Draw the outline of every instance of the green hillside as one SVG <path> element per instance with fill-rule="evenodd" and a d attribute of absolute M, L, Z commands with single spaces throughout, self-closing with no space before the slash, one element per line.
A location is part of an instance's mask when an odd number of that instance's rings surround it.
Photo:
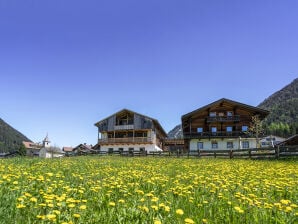
<path fill-rule="evenodd" d="M 19 149 L 22 143 L 22 141 L 32 141 L 29 139 L 24 135 L 12 127 L 0 118 L 0 152 L 7 152 L 17 150 Z"/>
<path fill-rule="evenodd" d="M 268 116 L 264 121 L 265 128 L 268 134 L 273 134 L 282 136 L 287 137 L 294 134 L 298 134 L 298 77 L 293 82 L 273 94 L 262 102 L 258 107 L 269 110 L 271 112 Z"/>

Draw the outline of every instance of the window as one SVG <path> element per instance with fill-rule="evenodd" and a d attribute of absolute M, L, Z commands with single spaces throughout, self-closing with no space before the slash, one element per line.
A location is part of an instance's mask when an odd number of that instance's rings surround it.
<path fill-rule="evenodd" d="M 140 147 L 139 150 L 140 148 L 140 152 L 145 152 L 145 147 Z"/>
<path fill-rule="evenodd" d="M 118 148 L 119 153 L 123 153 L 123 148 Z"/>
<path fill-rule="evenodd" d="M 233 112 L 231 111 L 227 111 L 227 116 L 233 116 Z"/>
<path fill-rule="evenodd" d="M 108 148 L 108 153 L 111 154 L 113 153 L 113 148 Z"/>
<path fill-rule="evenodd" d="M 249 148 L 249 141 L 243 141 L 242 144 L 242 148 L 245 148 L 243 149 L 248 148 Z"/>
<path fill-rule="evenodd" d="M 248 126 L 242 126 L 242 132 L 244 132 L 248 131 Z"/>
<path fill-rule="evenodd" d="M 223 112 L 219 112 L 218 115 L 218 116 L 223 117 L 224 115 L 224 113 Z"/>
<path fill-rule="evenodd" d="M 216 135 L 217 129 L 217 127 L 212 127 L 211 129 L 212 135 Z"/>
<path fill-rule="evenodd" d="M 227 147 L 228 149 L 232 149 L 233 147 L 233 142 L 227 142 Z"/>
<path fill-rule="evenodd" d="M 198 142 L 197 145 L 197 149 L 203 149 L 203 142 Z"/>
<path fill-rule="evenodd" d="M 231 126 L 227 126 L 226 129 L 227 132 L 232 132 L 232 127 Z"/>
<path fill-rule="evenodd" d="M 211 117 L 216 117 L 216 112 L 210 112 L 209 115 Z"/>
<path fill-rule="evenodd" d="M 203 128 L 202 127 L 198 127 L 197 130 L 198 133 L 202 133 L 203 132 Z"/>
<path fill-rule="evenodd" d="M 134 148 L 129 148 L 129 154 L 132 155 L 133 155 L 134 152 Z"/>
<path fill-rule="evenodd" d="M 213 149 L 217 149 L 218 147 L 218 143 L 216 142 L 212 142 L 212 146 L 211 144 L 212 148 Z"/>

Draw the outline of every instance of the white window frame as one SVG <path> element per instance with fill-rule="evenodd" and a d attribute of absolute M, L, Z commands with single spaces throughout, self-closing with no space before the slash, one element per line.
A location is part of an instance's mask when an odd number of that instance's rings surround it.
<path fill-rule="evenodd" d="M 242 144 L 242 148 L 244 149 L 248 149 L 249 147 L 249 141 L 243 141 Z"/>

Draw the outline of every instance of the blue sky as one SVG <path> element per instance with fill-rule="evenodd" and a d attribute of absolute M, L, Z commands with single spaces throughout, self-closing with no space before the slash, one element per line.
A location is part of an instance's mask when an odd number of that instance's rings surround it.
<path fill-rule="evenodd" d="M 97 140 L 97 130 L 94 123 L 124 108 L 157 118 L 167 132 L 180 122 L 181 115 L 224 97 L 255 106 L 266 98 L 298 77 L 298 26 L 298 1 L 275 1 L 167 0 L 133 1 L 111 0 L 107 1 L 39 0 L 18 1 L 14 0 L 0 0 L 0 117 L 34 141 L 41 141 L 48 132 L 51 143 L 60 146 L 75 146 L 81 143 L 95 144 Z"/>

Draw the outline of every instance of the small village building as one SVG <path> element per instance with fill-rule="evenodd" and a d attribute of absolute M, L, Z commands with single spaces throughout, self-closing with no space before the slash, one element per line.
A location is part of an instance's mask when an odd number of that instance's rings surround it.
<path fill-rule="evenodd" d="M 47 135 L 43 141 L 43 143 L 42 147 L 39 152 L 39 157 L 44 158 L 57 158 L 62 157 L 64 156 L 64 152 L 58 147 L 52 146 L 50 145 L 50 141 Z"/>
<path fill-rule="evenodd" d="M 73 147 L 65 147 L 65 145 L 62 149 L 62 151 L 66 153 L 69 152 L 73 152 Z"/>
<path fill-rule="evenodd" d="M 39 156 L 40 149 L 44 146 L 40 143 L 36 143 L 23 141 L 23 145 L 25 146 L 26 150 L 26 156 L 30 156 L 31 157 L 35 156 Z"/>
<path fill-rule="evenodd" d="M 146 153 L 147 152 L 152 152 L 163 151 L 164 145 L 164 139 L 168 136 L 160 124 L 156 119 L 125 109 L 120 111 L 96 123 L 95 125 L 98 129 L 98 142 L 95 148 L 100 148 L 100 151 L 112 153 L 113 151 L 124 152 L 129 152 L 138 151 Z"/>
<path fill-rule="evenodd" d="M 221 99 L 195 110 L 182 116 L 182 129 L 184 138 L 185 150 L 188 151 L 197 151 L 198 149 L 207 150 L 233 149 L 233 150 L 249 148 L 257 148 L 257 139 L 249 134 L 248 132 L 250 124 L 254 115 L 258 115 L 261 120 L 265 118 L 269 113 L 269 111 L 227 99 L 223 98 Z"/>
<path fill-rule="evenodd" d="M 80 144 L 77 146 L 73 148 L 73 153 L 77 155 L 84 155 L 91 154 L 95 154 L 97 150 L 95 150 L 91 147 L 93 146 L 85 143 L 84 144 Z"/>
<path fill-rule="evenodd" d="M 278 143 L 277 145 L 280 146 L 298 146 L 298 134 L 296 134 L 288 138 L 283 141 Z"/>
<path fill-rule="evenodd" d="M 270 135 L 265 137 L 264 137 L 260 140 L 260 144 L 262 148 L 264 148 L 273 147 L 279 143 L 284 141 L 286 139 L 278 136 Z"/>

